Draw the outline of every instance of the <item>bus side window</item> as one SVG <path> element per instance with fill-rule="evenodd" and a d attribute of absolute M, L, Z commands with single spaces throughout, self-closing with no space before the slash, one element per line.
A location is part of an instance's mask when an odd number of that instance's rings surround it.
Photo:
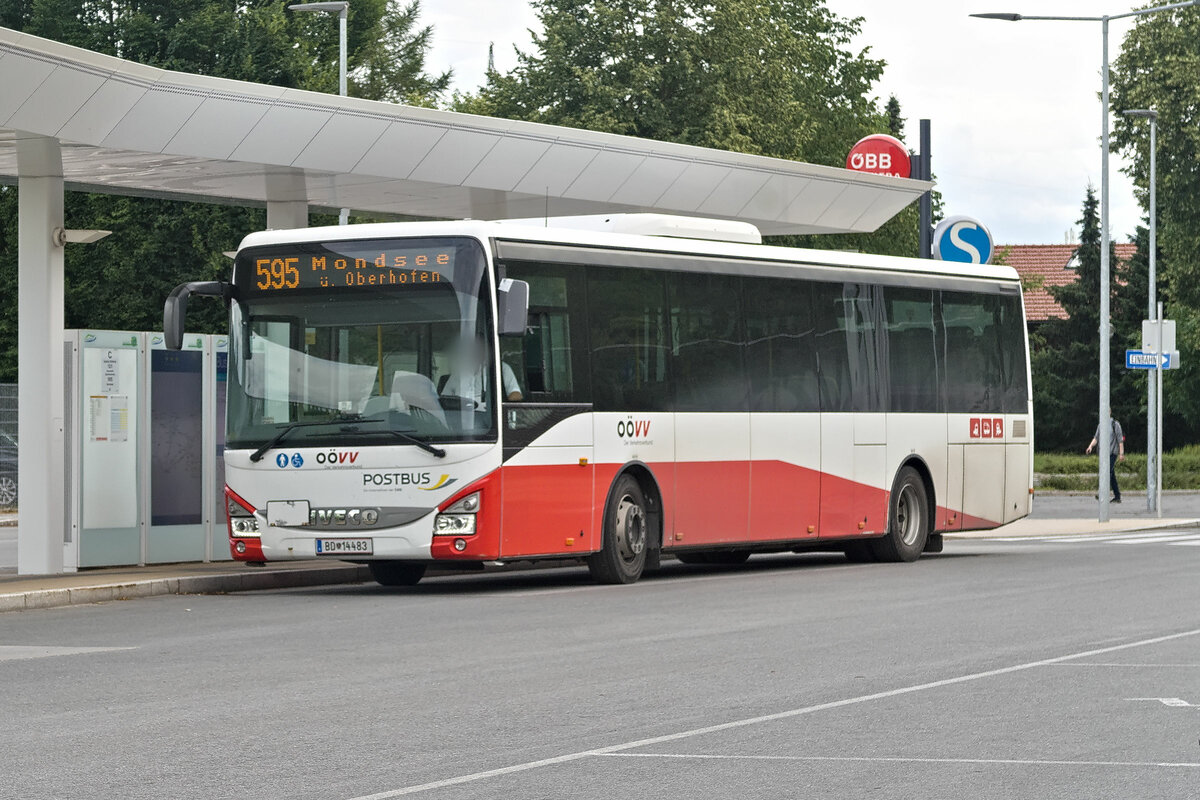
<path fill-rule="evenodd" d="M 943 292 L 942 313 L 945 329 L 945 357 L 948 412 L 998 412 L 1003 410 L 1005 390 L 1004 370 L 1001 359 L 1000 314 L 1000 297 L 993 295 Z"/>
<path fill-rule="evenodd" d="M 572 308 L 583 308 L 584 277 L 582 268 L 560 265 L 516 262 L 506 264 L 506 276 L 528 282 L 530 289 L 530 311 L 525 335 L 519 339 L 515 337 L 501 339 L 501 358 L 516 374 L 525 400 L 537 402 L 570 402 L 586 395 L 585 388 L 580 386 L 580 380 L 586 381 L 586 336 L 582 330 L 584 321 L 582 313 L 572 313 Z"/>
<path fill-rule="evenodd" d="M 747 336 L 746 362 L 751 394 L 751 410 L 769 412 L 820 411 L 819 380 L 816 348 L 817 340 L 811 303 L 813 284 L 807 281 L 764 279 L 754 279 L 744 282 Z"/>
<path fill-rule="evenodd" d="M 906 412 L 940 412 L 944 410 L 940 388 L 939 368 L 940 364 L 934 320 L 935 291 L 928 289 L 885 287 L 884 292 L 887 299 L 888 350 L 891 382 L 891 411 Z"/>
<path fill-rule="evenodd" d="M 663 273 L 592 266 L 588 272 L 589 325 L 588 329 L 595 411 L 669 411 L 673 403 L 667 363 L 670 345 Z"/>

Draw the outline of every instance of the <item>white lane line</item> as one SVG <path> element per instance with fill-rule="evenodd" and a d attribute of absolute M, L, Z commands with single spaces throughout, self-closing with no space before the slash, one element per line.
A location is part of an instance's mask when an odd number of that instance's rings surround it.
<path fill-rule="evenodd" d="M 728 730 L 792 718 L 821 711 L 838 708 L 1004 675 L 1068 661 L 1166 642 L 1199 635 L 1200 628 L 1187 631 L 1045 659 L 864 695 L 668 734 L 474 773 L 357 797 L 351 800 L 380 800 L 433 790 L 575 761 Z"/>
<path fill-rule="evenodd" d="M 1200 534 L 1190 533 L 1179 533 L 1165 534 L 1160 531 L 1149 531 L 1147 532 L 1123 532 L 1107 534 L 1074 536 L 1069 534 L 1057 535 L 1014 537 L 995 537 L 980 540 L 1012 543 L 1017 542 L 1059 543 L 1071 544 L 1093 542 L 1125 543 L 1183 541 L 1194 541 L 1200 545 Z"/>
<path fill-rule="evenodd" d="M 1118 667 L 1151 668 L 1161 667 L 1172 668 L 1200 668 L 1200 663 L 1135 663 L 1113 662 L 1092 662 L 1090 663 L 1070 663 L 1056 664 L 1051 666 L 1078 667 Z"/>
<path fill-rule="evenodd" d="M 80 647 L 0 645 L 0 661 L 24 660 L 58 656 L 88 654 L 119 651 L 137 649 L 133 647 Z"/>
<path fill-rule="evenodd" d="M 1073 543 L 1114 541 L 1136 535 L 1128 532 L 1097 535 L 1084 535 L 1078 536 L 1066 534 L 1058 535 L 993 538 L 988 541 L 1017 542 L 1055 542 L 1073 544 Z"/>
<path fill-rule="evenodd" d="M 1121 544 L 1140 544 L 1170 542 L 1188 541 L 1197 538 L 1193 535 L 1167 535 L 1149 536 L 1116 540 L 1114 543 Z"/>
<path fill-rule="evenodd" d="M 871 757 L 837 756 L 786 756 L 662 753 L 604 753 L 602 757 L 688 759 L 715 760 L 744 760 L 810 762 L 861 762 L 996 765 L 1074 766 L 1177 768 L 1200 768 L 1200 762 L 1089 761 L 1028 759 L 943 758 Z"/>
<path fill-rule="evenodd" d="M 1200 546 L 1200 540 L 1189 540 L 1187 541 L 1177 541 L 1168 543 L 1169 545 L 1174 546 Z"/>

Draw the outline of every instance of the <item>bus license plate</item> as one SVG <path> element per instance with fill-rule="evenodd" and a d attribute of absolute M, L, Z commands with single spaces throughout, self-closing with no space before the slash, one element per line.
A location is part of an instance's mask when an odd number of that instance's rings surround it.
<path fill-rule="evenodd" d="M 344 555 L 348 554 L 359 555 L 373 555 L 373 540 L 369 538 L 361 539 L 316 539 L 316 555 Z"/>

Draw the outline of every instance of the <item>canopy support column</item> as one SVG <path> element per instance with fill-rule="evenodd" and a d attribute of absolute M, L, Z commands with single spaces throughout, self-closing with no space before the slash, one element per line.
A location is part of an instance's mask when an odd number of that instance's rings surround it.
<path fill-rule="evenodd" d="M 19 574 L 53 574 L 63 572 L 64 559 L 65 492 L 64 443 L 64 249 L 52 240 L 53 229 L 64 227 L 64 186 L 59 142 L 53 138 L 19 134 L 17 142 L 19 206 L 18 301 L 18 423 L 19 453 L 18 470 L 19 514 L 17 565 Z"/>
<path fill-rule="evenodd" d="M 265 178 L 267 214 L 267 229 L 271 230 L 308 228 L 308 209 L 305 173 L 301 170 L 290 168 L 275 168 L 267 171 Z"/>

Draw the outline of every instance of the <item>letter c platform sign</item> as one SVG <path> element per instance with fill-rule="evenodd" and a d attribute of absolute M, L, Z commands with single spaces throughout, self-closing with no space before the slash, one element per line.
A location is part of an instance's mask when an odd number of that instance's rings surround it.
<path fill-rule="evenodd" d="M 989 264 L 994 250 L 992 237 L 985 225 L 976 219 L 966 216 L 954 216 L 944 219 L 935 229 L 933 237 L 933 256 L 937 259 L 962 263 Z"/>

